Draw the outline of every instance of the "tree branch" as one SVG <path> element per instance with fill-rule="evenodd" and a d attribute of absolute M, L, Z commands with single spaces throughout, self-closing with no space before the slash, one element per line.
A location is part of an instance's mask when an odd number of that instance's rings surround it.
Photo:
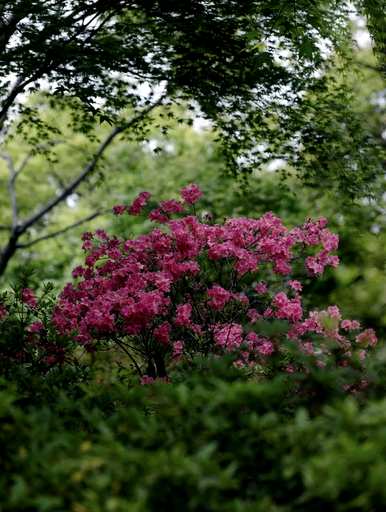
<path fill-rule="evenodd" d="M 23 92 L 26 86 L 41 78 L 47 73 L 58 67 L 62 61 L 62 57 L 54 56 L 54 60 L 47 53 L 46 57 L 31 76 L 19 76 L 16 80 L 8 95 L 4 100 L 0 112 L 0 132 L 3 128 L 8 116 L 9 111 L 19 94 Z M 86 32 L 89 26 L 99 17 L 103 14 L 103 10 L 101 11 L 92 12 L 93 5 L 90 9 L 82 10 L 77 11 L 82 12 L 81 16 L 76 19 L 71 15 L 77 10 L 67 16 L 67 20 L 71 21 L 71 25 L 77 22 L 87 20 L 84 24 L 81 23 L 79 29 L 75 31 L 69 39 L 63 42 L 63 46 L 67 46 L 77 39 L 77 37 Z M 111 11 L 93 31 L 92 29 L 83 43 L 84 44 L 95 36 L 98 32 L 114 15 L 114 11 Z M 9 38 L 4 40 L 4 35 L 0 33 L 0 46 L 2 43 L 4 49 Z M 15 19 L 13 31 L 15 31 L 18 23 L 25 15 Z M 70 64 L 69 60 L 66 64 Z M 3 37 L 4 42 L 1 41 Z"/>
<path fill-rule="evenodd" d="M 57 237 L 83 224 L 92 220 L 106 212 L 101 211 L 97 211 L 82 219 L 59 230 L 42 236 L 25 243 L 17 244 L 17 249 L 24 248 L 28 248 L 42 241 Z"/>
<path fill-rule="evenodd" d="M 166 96 L 166 92 L 156 101 L 145 108 L 130 120 L 115 128 L 105 139 L 100 145 L 90 162 L 85 166 L 80 174 L 56 197 L 50 201 L 36 213 L 31 216 L 23 222 L 12 226 L 7 244 L 0 250 L 0 276 L 4 273 L 9 262 L 17 250 L 24 245 L 18 243 L 19 238 L 33 225 L 73 193 L 77 188 L 94 170 L 105 151 L 119 134 L 134 126 L 150 112 L 159 105 L 160 105 Z M 31 241 L 29 246 L 49 237 L 58 236 L 59 232 L 52 233 Z M 69 225 L 65 230 L 72 229 Z"/>
<path fill-rule="evenodd" d="M 162 102 L 165 96 L 161 96 L 156 102 L 150 105 L 129 121 L 113 129 L 101 144 L 91 160 L 84 168 L 80 174 L 56 197 L 50 201 L 36 213 L 26 220 L 20 225 L 20 233 L 24 233 L 27 229 L 37 222 L 74 192 L 81 183 L 93 172 L 104 153 L 118 135 L 137 124 L 145 116 Z"/>
<path fill-rule="evenodd" d="M 123 352 L 130 358 L 134 365 L 139 375 L 140 376 L 144 375 L 143 374 L 140 367 L 138 363 L 129 350 L 127 350 L 125 346 L 119 341 L 115 338 L 114 337 L 114 341 Z"/>
<path fill-rule="evenodd" d="M 20 13 L 18 14 L 12 13 L 10 17 L 0 23 L 0 53 L 4 52 L 9 41 L 15 32 L 16 32 L 18 23 L 24 18 L 24 14 Z"/>
<path fill-rule="evenodd" d="M 0 130 L 2 130 L 6 121 L 8 114 L 9 109 L 11 108 L 15 100 L 19 94 L 23 91 L 25 87 L 29 82 L 28 80 L 24 80 L 24 83 L 22 77 L 18 77 L 15 82 L 8 95 L 4 100 L 0 112 Z"/>
<path fill-rule="evenodd" d="M 16 193 L 15 186 L 15 182 L 18 174 L 14 166 L 13 160 L 11 156 L 6 153 L 2 153 L 0 157 L 1 158 L 6 161 L 9 173 L 8 188 L 10 199 L 12 214 L 12 229 L 14 230 L 18 223 L 18 213 Z"/>

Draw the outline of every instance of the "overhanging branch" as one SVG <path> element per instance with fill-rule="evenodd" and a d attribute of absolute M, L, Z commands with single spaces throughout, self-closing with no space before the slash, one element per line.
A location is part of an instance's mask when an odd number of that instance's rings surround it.
<path fill-rule="evenodd" d="M 51 200 L 36 213 L 23 222 L 20 226 L 20 233 L 23 233 L 73 193 L 77 188 L 95 169 L 99 161 L 106 150 L 116 138 L 120 134 L 133 127 L 156 107 L 161 104 L 165 96 L 161 96 L 156 102 L 150 105 L 135 116 L 128 122 L 114 128 L 101 144 L 91 160 L 84 168 L 80 174 L 56 197 Z"/>
<path fill-rule="evenodd" d="M 106 212 L 103 211 L 96 211 L 88 216 L 61 229 L 51 233 L 42 236 L 25 243 L 17 243 L 17 249 L 24 248 L 28 248 L 42 241 L 49 240 L 47 239 L 55 238 L 79 226 L 96 218 Z"/>
<path fill-rule="evenodd" d="M 118 135 L 133 127 L 151 112 L 155 108 L 160 105 L 166 96 L 166 92 L 156 101 L 148 106 L 127 122 L 120 125 L 113 129 L 100 145 L 98 149 L 90 161 L 76 178 L 63 189 L 57 197 L 53 198 L 37 212 L 21 223 L 17 222 L 11 226 L 9 238 L 5 246 L 0 249 L 0 276 L 3 274 L 10 260 L 18 249 L 29 247 L 41 241 L 58 236 L 63 233 L 97 216 L 95 211 L 88 219 L 84 219 L 53 233 L 48 234 L 30 241 L 23 244 L 18 243 L 19 238 L 32 226 L 36 223 L 73 193 L 84 180 L 93 172 L 104 153 Z M 19 169 L 19 172 L 23 167 L 23 161 Z"/>

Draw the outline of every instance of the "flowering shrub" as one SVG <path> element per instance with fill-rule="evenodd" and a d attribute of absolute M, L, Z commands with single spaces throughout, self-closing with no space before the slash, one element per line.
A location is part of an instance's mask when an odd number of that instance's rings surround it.
<path fill-rule="evenodd" d="M 20 288 L 3 294 L 0 298 L 0 370 L 2 374 L 13 373 L 15 368 L 23 367 L 35 371 L 41 371 L 45 372 L 54 365 L 62 365 L 66 360 L 70 360 L 70 353 L 66 351 L 70 341 L 68 337 L 59 335 L 51 323 L 51 312 L 55 299 L 51 296 L 52 288 L 49 284 L 38 299 L 31 288 Z"/>
<path fill-rule="evenodd" d="M 301 226 L 289 229 L 271 212 L 259 218 L 230 218 L 222 224 L 206 224 L 190 212 L 202 194 L 197 185 L 190 185 L 181 191 L 181 200 L 162 201 L 157 207 L 149 210 L 150 193 L 142 192 L 130 206 L 117 205 L 113 213 L 138 215 L 146 209 L 151 220 L 159 225 L 149 233 L 132 240 L 111 237 L 102 230 L 83 234 L 83 248 L 86 253 L 85 264 L 73 270 L 75 282 L 67 284 L 60 296 L 52 319 L 61 335 L 71 335 L 89 350 L 93 350 L 102 342 L 114 342 L 130 357 L 144 384 L 157 377 L 167 378 L 169 364 L 198 354 L 221 354 L 231 352 L 238 356 L 235 364 L 265 373 L 272 367 L 287 372 L 304 371 L 303 359 L 297 359 L 288 347 L 295 347 L 312 363 L 322 368 L 331 362 L 342 367 L 360 365 L 377 340 L 372 329 L 361 331 L 359 322 L 342 319 L 338 306 L 331 306 L 323 311 L 306 311 L 302 302 L 302 279 L 306 277 L 317 278 L 327 266 L 336 267 L 340 260 L 332 253 L 338 248 L 338 236 L 327 230 L 327 219 L 308 220 Z"/>

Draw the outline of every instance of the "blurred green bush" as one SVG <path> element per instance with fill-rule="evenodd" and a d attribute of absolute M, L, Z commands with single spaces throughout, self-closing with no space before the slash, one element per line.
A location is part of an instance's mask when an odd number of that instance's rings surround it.
<path fill-rule="evenodd" d="M 0 440 L 3 451 L 0 478 L 1 511 L 103 512 L 194 511 L 200 512 L 279 511 L 382 511 L 386 505 L 384 477 L 386 470 L 386 400 L 375 396 L 364 405 L 360 397 L 342 396 L 336 390 L 326 395 L 304 397 L 290 377 L 264 383 L 245 380 L 237 370 L 228 371 L 218 360 L 209 368 L 198 365 L 195 372 L 173 384 L 160 384 L 131 388 L 116 381 L 77 386 L 66 391 L 57 389 L 53 397 L 48 387 L 39 400 L 31 400 L 31 390 L 18 391 L 13 385 L 2 381 L 0 391 Z"/>

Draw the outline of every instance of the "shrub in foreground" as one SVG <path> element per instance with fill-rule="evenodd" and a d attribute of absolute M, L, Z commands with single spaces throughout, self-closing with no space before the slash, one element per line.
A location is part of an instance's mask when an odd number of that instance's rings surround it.
<path fill-rule="evenodd" d="M 246 382 L 233 371 L 230 379 L 218 378 L 214 369 L 189 376 L 179 384 L 156 384 L 129 389 L 123 384 L 83 388 L 82 396 L 76 401 L 64 394 L 57 397 L 53 407 L 40 406 L 22 409 L 13 390 L 4 385 L 0 391 L 0 441 L 4 451 L 0 476 L 0 500 L 3 511 L 27 512 L 35 510 L 51 512 L 67 511 L 96 512 L 147 512 L 151 510 L 212 512 L 293 511 L 381 511 L 386 507 L 384 476 L 386 470 L 385 399 L 373 400 L 361 407 L 354 397 L 337 398 L 313 413 L 295 401 L 292 391 L 292 375 L 277 377 L 270 382 Z"/>

